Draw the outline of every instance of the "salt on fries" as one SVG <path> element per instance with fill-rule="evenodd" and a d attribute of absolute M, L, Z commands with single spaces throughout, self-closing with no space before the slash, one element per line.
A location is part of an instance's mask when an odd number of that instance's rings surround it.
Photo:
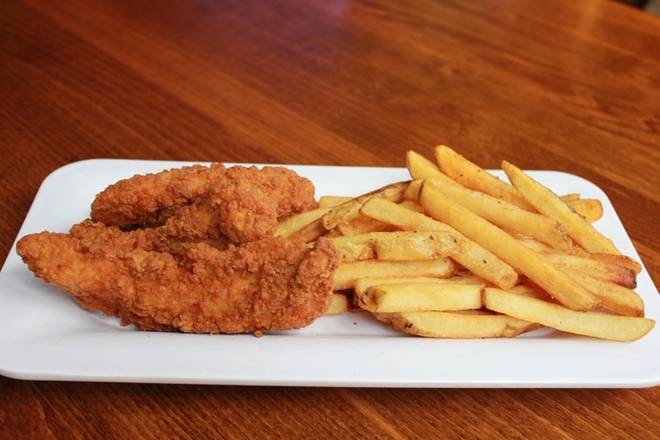
<path fill-rule="evenodd" d="M 424 337 L 451 338 L 511 337 L 542 327 L 546 327 L 569 333 L 615 341 L 635 341 L 651 331 L 656 321 L 644 317 L 644 302 L 634 290 L 641 265 L 620 253 L 613 243 L 591 225 L 604 215 L 600 200 L 582 198 L 576 193 L 559 196 L 505 160 L 502 166 L 511 183 L 498 179 L 446 146 L 438 146 L 435 151 L 437 164 L 414 151 L 408 151 L 406 161 L 412 181 L 395 183 L 354 198 L 339 195 L 321 196 L 318 208 L 286 219 L 277 228 L 276 235 L 311 241 L 323 235 L 332 239 L 342 261 L 335 275 L 334 293 L 326 315 L 361 310 L 405 333 Z"/>

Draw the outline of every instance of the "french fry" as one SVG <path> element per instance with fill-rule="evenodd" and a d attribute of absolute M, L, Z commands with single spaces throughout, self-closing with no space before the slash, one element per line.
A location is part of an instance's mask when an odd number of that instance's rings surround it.
<path fill-rule="evenodd" d="M 571 310 L 560 305 L 550 303 L 538 299 L 507 292 L 493 288 L 486 288 L 483 297 L 484 304 L 488 309 L 523 320 L 539 323 L 545 326 L 570 333 L 617 341 L 634 341 L 644 336 L 654 327 L 655 321 L 650 319 L 619 316 L 596 312 L 582 312 Z"/>
<path fill-rule="evenodd" d="M 576 193 L 569 193 L 559 197 L 565 202 L 567 202 L 574 201 L 580 199 L 580 194 Z"/>
<path fill-rule="evenodd" d="M 450 313 L 459 314 L 470 315 L 491 316 L 495 316 L 497 315 L 502 316 L 506 316 L 504 315 L 498 314 L 489 310 L 482 308 L 483 309 L 473 310 L 464 310 L 454 311 Z"/>
<path fill-rule="evenodd" d="M 423 183 L 423 179 L 415 179 L 410 182 L 404 191 L 403 196 L 404 200 L 408 200 L 417 201 L 419 197 L 419 193 L 421 189 Z"/>
<path fill-rule="evenodd" d="M 408 209 L 398 204 L 379 199 L 370 199 L 362 207 L 360 211 L 362 214 L 379 221 L 386 222 L 403 230 L 416 231 L 450 231 L 455 232 L 455 229 L 437 221 L 424 214 Z"/>
<path fill-rule="evenodd" d="M 445 197 L 461 205 L 481 217 L 509 231 L 531 237 L 548 244 L 558 249 L 571 249 L 573 245 L 565 230 L 558 222 L 541 215 L 524 210 L 504 200 L 498 199 L 483 193 L 471 190 L 452 184 L 448 185 L 440 181 L 427 180 L 425 184 L 430 184 L 442 192 Z"/>
<path fill-rule="evenodd" d="M 400 183 L 391 184 L 366 194 L 350 199 L 343 203 L 333 207 L 320 218 L 316 219 L 291 235 L 292 238 L 306 242 L 310 242 L 315 240 L 329 232 L 335 230 L 339 224 L 344 224 L 344 228 L 347 232 L 351 227 L 350 222 L 359 217 L 359 210 L 362 204 L 371 197 L 382 197 L 387 199 L 391 199 L 398 202 L 402 199 L 402 193 L 409 182 L 398 182 Z M 362 229 L 357 233 L 368 232 Z"/>
<path fill-rule="evenodd" d="M 333 229 L 342 223 L 346 223 L 358 217 L 360 209 L 365 202 L 372 198 L 381 198 L 395 202 L 400 202 L 403 197 L 403 193 L 409 182 L 398 182 L 349 200 L 333 208 L 320 219 L 326 231 Z"/>
<path fill-rule="evenodd" d="M 534 286 L 527 284 L 520 284 L 510 289 L 506 290 L 507 292 L 525 296 L 527 296 L 552 302 L 553 298 L 544 291 Z"/>
<path fill-rule="evenodd" d="M 535 209 L 509 184 L 499 179 L 465 158 L 447 146 L 438 146 L 435 150 L 436 159 L 442 171 L 448 176 L 456 181 L 463 186 L 475 190 L 480 191 L 493 197 L 504 200 L 521 208 L 535 213 Z"/>
<path fill-rule="evenodd" d="M 380 199 L 371 199 L 364 204 L 361 210 L 362 214 L 381 221 L 386 222 L 405 230 L 422 231 L 444 231 L 454 233 L 457 246 L 457 251 L 449 256 L 454 260 L 480 277 L 498 286 L 506 289 L 515 286 L 518 280 L 518 276 L 514 269 L 492 253 L 449 226 L 439 222 L 423 214 L 409 210 L 396 204 Z"/>
<path fill-rule="evenodd" d="M 636 277 L 634 272 L 630 269 L 620 266 L 586 257 L 550 252 L 542 252 L 549 262 L 558 268 L 572 270 L 600 280 L 612 282 L 628 288 L 636 288 Z"/>
<path fill-rule="evenodd" d="M 521 170 L 508 162 L 503 161 L 502 166 L 513 185 L 539 212 L 561 223 L 572 239 L 589 252 L 599 252 L 613 254 L 620 254 L 612 242 L 598 231 L 588 222 L 569 208 L 567 204 L 550 190 L 530 177 Z"/>
<path fill-rule="evenodd" d="M 402 313 L 376 314 L 376 318 L 405 333 L 419 336 L 439 338 L 460 338 L 464 339 L 475 338 L 512 337 L 537 328 L 537 324 L 502 315 L 464 312 L 441 312 L 431 311 L 429 312 L 406 312 Z"/>
<path fill-rule="evenodd" d="M 542 254 L 554 265 L 558 267 L 572 269 L 602 280 L 611 281 L 626 287 L 633 288 L 636 286 L 635 274 L 641 272 L 641 267 L 634 261 L 628 257 L 622 255 L 600 254 L 592 254 L 576 248 L 572 249 L 565 254 L 557 251 L 535 240 L 527 238 L 518 238 L 518 241 L 534 251 Z"/>
<path fill-rule="evenodd" d="M 600 305 L 607 310 L 620 315 L 644 317 L 644 303 L 637 293 L 630 289 L 621 286 L 614 283 L 597 279 L 576 271 L 564 270 L 570 277 L 600 300 Z"/>
<path fill-rule="evenodd" d="M 433 178 L 438 180 L 447 184 L 458 185 L 455 181 L 450 178 L 445 174 L 432 162 L 416 152 L 411 150 L 409 150 L 406 157 L 407 161 L 407 167 L 412 178 L 413 179 L 426 179 Z"/>
<path fill-rule="evenodd" d="M 455 271 L 455 266 L 450 259 L 436 259 L 438 260 L 414 261 L 395 261 L 397 262 L 368 260 L 345 263 L 340 264 L 335 273 L 334 284 L 333 290 L 339 290 L 351 288 L 355 285 L 356 280 L 363 278 L 374 277 L 383 277 L 390 276 L 394 277 L 417 276 L 429 276 L 441 278 L 446 278 L 452 275 Z"/>
<path fill-rule="evenodd" d="M 338 293 L 333 293 L 331 299 L 330 303 L 327 310 L 325 311 L 324 315 L 334 315 L 344 313 L 348 311 L 350 302 L 347 295 Z"/>
<path fill-rule="evenodd" d="M 439 278 L 419 276 L 409 277 L 371 277 L 361 278 L 356 281 L 354 285 L 354 289 L 356 296 L 364 295 L 364 294 L 370 287 L 387 284 L 404 284 L 408 285 L 419 284 L 457 284 L 461 283 L 466 284 L 472 284 L 483 285 L 484 283 L 482 279 L 469 275 L 456 275 L 449 278 Z"/>
<path fill-rule="evenodd" d="M 570 200 L 565 202 L 571 209 L 582 217 L 588 222 L 592 223 L 602 218 L 603 214 L 603 210 L 602 205 L 600 201 L 596 199 L 579 199 L 577 200 Z"/>
<path fill-rule="evenodd" d="M 345 196 L 341 196 L 328 195 L 319 197 L 319 208 L 331 208 L 339 205 L 351 199 L 351 197 Z"/>
<path fill-rule="evenodd" d="M 347 262 L 377 258 L 381 260 L 402 261 L 435 259 L 447 256 L 449 252 L 453 252 L 456 247 L 452 235 L 446 232 L 420 232 L 399 231 L 395 232 L 375 232 L 356 235 L 337 237 L 332 239 L 342 261 Z"/>
<path fill-rule="evenodd" d="M 556 252 L 555 250 L 547 245 L 536 240 L 531 238 L 527 237 L 516 236 L 515 238 L 522 244 L 534 251 L 540 253 L 552 252 Z"/>
<path fill-rule="evenodd" d="M 482 284 L 486 283 L 486 280 L 476 275 L 475 275 L 468 271 L 460 271 L 456 273 L 450 278 L 445 279 L 449 282 L 456 283 L 461 282 L 463 283 Z"/>
<path fill-rule="evenodd" d="M 291 236 L 314 221 L 319 219 L 331 209 L 328 208 L 318 208 L 291 216 L 280 222 L 275 230 L 274 235 L 286 238 Z"/>
<path fill-rule="evenodd" d="M 590 253 L 588 257 L 596 260 L 620 266 L 631 270 L 637 274 L 641 273 L 642 267 L 639 263 L 635 261 L 631 258 L 627 256 L 621 255 L 617 255 L 598 253 Z"/>
<path fill-rule="evenodd" d="M 411 200 L 405 200 L 399 203 L 399 205 L 403 207 L 417 212 L 424 213 L 424 208 L 417 201 Z"/>
<path fill-rule="evenodd" d="M 387 284 L 370 287 L 364 294 L 359 296 L 357 303 L 360 307 L 373 313 L 385 313 L 419 311 L 450 311 L 476 309 L 482 308 L 481 294 L 485 285 L 461 283 L 452 284 L 426 283 L 418 283 L 414 284 Z"/>
<path fill-rule="evenodd" d="M 334 237 L 332 240 L 339 255 L 342 262 L 348 262 L 371 259 L 375 258 L 375 253 L 372 234 L 377 234 L 375 233 L 368 234 Z"/>
<path fill-rule="evenodd" d="M 445 257 L 457 253 L 457 245 L 453 234 L 445 231 L 439 232 L 397 232 L 375 237 L 373 244 L 377 260 L 403 261 L 410 260 L 425 260 Z"/>
<path fill-rule="evenodd" d="M 386 223 L 380 222 L 371 218 L 358 214 L 358 216 L 347 222 L 338 224 L 336 229 L 344 236 L 348 236 L 368 233 L 373 232 L 378 232 L 391 231 L 395 229 L 390 225 Z"/>
<path fill-rule="evenodd" d="M 420 197 L 420 201 L 432 217 L 440 220 L 452 226 L 467 237 L 492 252 L 508 264 L 522 273 L 545 290 L 560 302 L 570 308 L 577 310 L 589 310 L 597 305 L 597 300 L 591 293 L 570 279 L 567 275 L 555 268 L 540 255 L 523 245 L 509 234 L 463 207 L 446 198 L 439 190 L 432 185 L 424 185 Z"/>
<path fill-rule="evenodd" d="M 328 232 L 323 226 L 320 218 L 313 221 L 300 229 L 294 233 L 290 236 L 292 239 L 301 241 L 306 243 L 314 241 Z"/>

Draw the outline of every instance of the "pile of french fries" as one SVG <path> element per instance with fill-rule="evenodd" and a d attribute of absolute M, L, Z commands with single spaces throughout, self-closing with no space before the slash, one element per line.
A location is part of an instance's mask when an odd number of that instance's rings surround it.
<path fill-rule="evenodd" d="M 591 224 L 603 215 L 599 200 L 580 198 L 579 194 L 558 196 L 515 166 L 505 161 L 501 164 L 511 184 L 495 177 L 446 146 L 435 148 L 436 164 L 412 150 L 407 153 L 407 164 L 412 180 L 395 183 L 357 197 L 325 196 L 320 199 L 319 208 L 288 218 L 277 227 L 276 235 L 310 242 L 323 236 L 332 239 L 341 257 L 341 263 L 335 275 L 333 300 L 327 313 L 334 314 L 359 309 L 371 313 L 378 319 L 406 333 L 425 337 L 463 338 L 512 337 L 544 326 L 569 333 L 617 341 L 631 341 L 641 338 L 654 327 L 655 321 L 644 317 L 644 303 L 634 289 L 641 266 L 630 258 L 622 255 L 610 240 L 597 231 Z"/>

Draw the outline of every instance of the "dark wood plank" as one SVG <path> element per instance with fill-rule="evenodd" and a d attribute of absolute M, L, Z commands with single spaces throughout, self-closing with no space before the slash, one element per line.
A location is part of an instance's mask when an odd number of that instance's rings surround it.
<path fill-rule="evenodd" d="M 468 2 L 401 1 L 308 2 L 303 0 L 152 3 L 147 1 L 47 2 L 28 0 L 0 4 L 0 204 L 6 209 L 0 219 L 0 253 L 8 252 L 37 188 L 47 174 L 68 162 L 97 157 L 361 165 L 403 165 L 403 153 L 411 147 L 430 154 L 432 145 L 450 144 L 486 167 L 498 167 L 503 157 L 525 168 L 562 170 L 583 176 L 602 187 L 610 196 L 654 280 L 660 275 L 660 88 L 660 19 L 619 4 L 597 0 L 532 2 L 521 0 L 483 0 Z M 652 438 L 660 433 L 658 388 L 643 390 L 403 390 L 259 388 L 22 382 L 0 378 L 0 433 L 2 437 L 161 437 L 296 438 L 322 437 L 461 438 Z"/>

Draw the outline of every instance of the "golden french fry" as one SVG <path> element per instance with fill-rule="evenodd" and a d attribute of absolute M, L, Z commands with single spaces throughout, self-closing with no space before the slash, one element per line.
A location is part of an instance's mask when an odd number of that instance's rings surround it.
<path fill-rule="evenodd" d="M 370 199 L 362 207 L 360 212 L 364 215 L 379 221 L 386 222 L 401 229 L 411 231 L 451 231 L 455 232 L 455 229 L 437 221 L 424 214 L 405 208 L 407 207 L 380 199 Z"/>
<path fill-rule="evenodd" d="M 644 336 L 654 327 L 655 321 L 650 319 L 619 316 L 596 312 L 582 312 L 571 310 L 560 305 L 550 303 L 538 299 L 516 294 L 493 288 L 486 288 L 483 297 L 484 304 L 488 309 L 520 319 L 541 324 L 561 331 L 615 341 L 634 341 Z"/>
<path fill-rule="evenodd" d="M 556 221 L 541 215 L 524 210 L 515 205 L 480 192 L 471 190 L 452 184 L 446 184 L 438 180 L 427 180 L 425 184 L 430 184 L 442 192 L 445 197 L 461 205 L 481 217 L 511 232 L 531 237 L 548 244 L 558 249 L 571 249 L 573 244 L 563 227 Z"/>
<path fill-rule="evenodd" d="M 357 298 L 357 303 L 360 307 L 373 313 L 384 313 L 418 311 L 450 311 L 476 309 L 482 308 L 481 295 L 484 285 L 461 283 L 451 284 L 425 283 L 417 283 L 413 284 L 387 284 L 370 287 L 365 293 Z"/>
<path fill-rule="evenodd" d="M 632 290 L 611 282 L 600 280 L 578 272 L 565 269 L 564 270 L 570 277 L 600 300 L 600 305 L 605 309 L 617 314 L 629 316 L 644 316 L 644 303 L 638 294 Z"/>
<path fill-rule="evenodd" d="M 449 226 L 439 222 L 423 214 L 409 210 L 399 205 L 380 199 L 371 199 L 362 206 L 361 213 L 377 220 L 386 222 L 405 230 L 422 231 L 444 231 L 453 233 L 457 246 L 456 252 L 449 255 L 452 259 L 482 278 L 498 286 L 506 289 L 515 286 L 518 280 L 518 276 L 514 269 L 492 253 Z"/>
<path fill-rule="evenodd" d="M 534 239 L 527 237 L 516 236 L 516 238 L 519 242 L 535 252 L 541 253 L 552 252 L 557 252 L 549 246 Z"/>
<path fill-rule="evenodd" d="M 622 255 L 618 255 L 599 253 L 590 253 L 588 257 L 596 260 L 620 266 L 631 270 L 637 274 L 641 273 L 642 266 L 631 258 L 627 256 Z"/>
<path fill-rule="evenodd" d="M 328 232 L 323 226 L 320 218 L 313 221 L 300 229 L 294 233 L 290 237 L 293 239 L 301 241 L 306 243 L 314 241 Z"/>
<path fill-rule="evenodd" d="M 436 259 L 438 260 L 415 261 L 395 261 L 397 262 L 368 260 L 353 262 L 341 263 L 335 272 L 334 285 L 333 290 L 339 290 L 351 288 L 355 285 L 356 280 L 361 278 L 390 276 L 394 277 L 417 276 L 429 276 L 443 278 L 451 276 L 455 271 L 455 266 L 450 259 Z"/>
<path fill-rule="evenodd" d="M 451 278 L 447 278 L 447 281 L 454 283 L 463 282 L 461 283 L 484 284 L 488 282 L 480 277 L 475 275 L 468 271 L 456 272 Z"/>
<path fill-rule="evenodd" d="M 341 196 L 328 195 L 319 197 L 319 208 L 329 208 L 337 206 L 351 199 L 351 197 L 345 196 Z"/>
<path fill-rule="evenodd" d="M 622 269 L 626 269 L 638 274 L 642 271 L 642 266 L 631 258 L 627 256 L 601 253 L 589 253 L 580 248 L 576 247 L 570 250 L 564 252 L 568 255 L 585 258 L 600 262 L 607 265 L 617 266 Z M 555 254 L 558 252 L 548 246 L 533 239 L 526 237 L 517 237 L 520 242 L 534 251 L 546 254 Z"/>
<path fill-rule="evenodd" d="M 333 293 L 331 298 L 330 305 L 323 315 L 332 315 L 344 313 L 348 311 L 350 302 L 347 295 L 338 293 Z"/>
<path fill-rule="evenodd" d="M 565 254 L 557 251 L 535 240 L 527 238 L 518 238 L 518 241 L 534 251 L 543 254 L 554 266 L 573 269 L 599 279 L 611 281 L 626 287 L 633 288 L 636 286 L 635 274 L 641 272 L 641 266 L 630 258 L 622 255 L 618 255 L 589 253 L 577 248 L 572 249 Z"/>
<path fill-rule="evenodd" d="M 520 295 L 527 296 L 552 302 L 553 298 L 544 291 L 539 288 L 532 286 L 528 284 L 521 284 L 505 291 Z"/>
<path fill-rule="evenodd" d="M 343 203 L 333 207 L 320 218 L 316 219 L 291 235 L 292 238 L 306 242 L 310 242 L 332 231 L 336 234 L 336 229 L 339 224 L 344 224 L 345 231 L 349 231 L 351 227 L 349 223 L 359 216 L 359 210 L 362 204 L 371 197 L 381 197 L 394 200 L 398 202 L 402 199 L 402 193 L 409 182 L 398 182 L 400 183 L 391 184 L 366 194 L 350 199 Z M 359 231 L 366 232 L 363 228 Z"/>
<path fill-rule="evenodd" d="M 279 223 L 274 233 L 275 236 L 285 237 L 290 237 L 303 228 L 316 220 L 320 219 L 320 218 L 331 209 L 328 208 L 319 208 L 291 216 Z"/>
<path fill-rule="evenodd" d="M 360 209 L 365 202 L 372 198 L 381 198 L 395 202 L 400 202 L 403 197 L 403 192 L 410 182 L 398 182 L 378 189 L 369 193 L 357 197 L 349 200 L 333 208 L 320 219 L 326 230 L 332 230 L 340 224 L 349 222 L 359 216 Z"/>
<path fill-rule="evenodd" d="M 564 305 L 576 310 L 589 310 L 597 305 L 597 300 L 591 293 L 570 279 L 567 275 L 555 268 L 542 256 L 523 245 L 509 234 L 463 207 L 446 198 L 435 186 L 424 184 L 419 200 L 432 217 L 451 225 L 467 237 L 492 252 L 504 261 L 525 275 Z"/>
<path fill-rule="evenodd" d="M 465 158 L 447 146 L 438 146 L 435 150 L 436 159 L 442 171 L 460 184 L 470 189 L 477 190 L 496 198 L 504 200 L 521 208 L 535 213 L 535 209 L 509 184 L 499 179 Z"/>
<path fill-rule="evenodd" d="M 508 162 L 503 161 L 502 166 L 513 185 L 539 212 L 561 223 L 572 239 L 589 252 L 599 252 L 613 254 L 620 254 L 612 242 L 598 231 L 588 222 L 569 208 L 567 204 L 550 190 L 530 177 L 521 170 Z"/>
<path fill-rule="evenodd" d="M 419 232 L 397 231 L 395 232 L 374 232 L 356 235 L 336 237 L 332 239 L 342 261 L 347 262 L 377 258 L 381 260 L 401 261 L 424 260 L 445 257 L 450 250 L 454 250 L 456 246 L 452 239 L 451 234 L 444 232 Z"/>
<path fill-rule="evenodd" d="M 451 313 L 456 314 L 472 315 L 493 316 L 506 316 L 504 315 L 498 314 L 489 310 L 482 308 L 483 309 L 473 310 L 460 310 L 451 312 Z"/>
<path fill-rule="evenodd" d="M 552 252 L 542 252 L 549 262 L 558 268 L 572 270 L 600 280 L 612 282 L 628 288 L 636 288 L 636 277 L 634 272 L 630 269 L 624 267 L 582 256 L 569 255 Z"/>
<path fill-rule="evenodd" d="M 403 196 L 404 200 L 408 200 L 417 201 L 419 197 L 419 193 L 421 189 L 423 183 L 423 179 L 417 179 L 410 182 L 404 191 Z"/>
<path fill-rule="evenodd" d="M 376 237 L 373 242 L 375 253 L 378 260 L 402 261 L 411 260 L 425 260 L 446 257 L 457 252 L 457 245 L 454 239 L 454 234 L 444 231 L 438 232 L 396 232 Z"/>
<path fill-rule="evenodd" d="M 416 284 L 456 284 L 460 283 L 467 284 L 474 284 L 483 285 L 484 281 L 480 278 L 469 275 L 456 275 L 449 278 L 441 278 L 418 276 L 396 277 L 371 277 L 361 278 L 356 281 L 354 285 L 354 289 L 356 296 L 364 295 L 364 294 L 370 287 L 387 284 L 405 284 L 409 285 Z"/>
<path fill-rule="evenodd" d="M 386 223 L 380 222 L 371 218 L 358 214 L 358 216 L 347 222 L 338 224 L 336 229 L 344 236 L 348 236 L 368 233 L 373 232 L 378 232 L 391 231 L 395 229 L 390 225 Z"/>
<path fill-rule="evenodd" d="M 580 194 L 576 193 L 569 193 L 559 197 L 565 202 L 568 202 L 578 200 L 580 199 Z"/>
<path fill-rule="evenodd" d="M 432 162 L 416 152 L 411 150 L 409 150 L 406 157 L 407 161 L 407 167 L 412 178 L 413 179 L 423 179 L 434 178 L 439 180 L 448 184 L 458 185 L 457 183 L 446 175 Z"/>
<path fill-rule="evenodd" d="M 423 312 L 384 313 L 375 314 L 376 318 L 405 333 L 419 336 L 439 338 L 479 338 L 512 337 L 533 329 L 538 328 L 537 324 L 502 315 L 484 314 L 477 311 L 450 312 L 427 311 Z"/>
<path fill-rule="evenodd" d="M 348 262 L 372 259 L 375 257 L 375 253 L 373 245 L 373 239 L 372 235 L 377 233 L 368 233 L 368 234 L 334 237 L 332 240 L 339 255 L 341 261 Z"/>
<path fill-rule="evenodd" d="M 602 218 L 603 214 L 603 210 L 602 205 L 600 201 L 596 199 L 579 199 L 577 200 L 570 200 L 565 202 L 571 209 L 582 217 L 588 222 L 592 223 Z"/>
<path fill-rule="evenodd" d="M 413 200 L 405 200 L 399 203 L 399 205 L 403 207 L 417 212 L 424 213 L 424 208 L 417 202 Z"/>

